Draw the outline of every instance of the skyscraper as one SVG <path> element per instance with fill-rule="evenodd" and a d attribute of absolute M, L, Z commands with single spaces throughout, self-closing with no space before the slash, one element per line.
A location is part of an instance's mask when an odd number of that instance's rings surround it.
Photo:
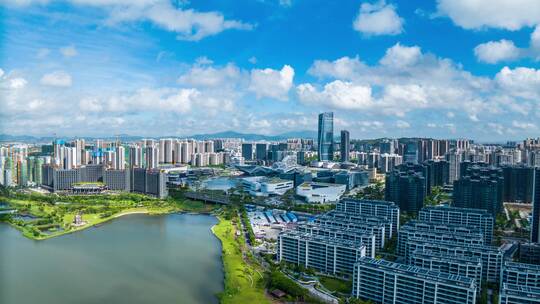
<path fill-rule="evenodd" d="M 532 228 L 531 231 L 531 241 L 535 243 L 540 243 L 540 167 L 535 169 L 534 178 L 533 204 Z"/>
<path fill-rule="evenodd" d="M 349 131 L 345 130 L 342 130 L 341 133 L 340 153 L 341 157 L 341 162 L 349 162 L 350 146 L 350 138 Z"/>
<path fill-rule="evenodd" d="M 243 156 L 245 160 L 253 160 L 253 144 L 251 143 L 243 143 L 241 147 L 242 153 L 242 158 Z"/>
<path fill-rule="evenodd" d="M 319 113 L 318 128 L 318 161 L 333 161 L 333 112 L 325 112 L 320 114 Z"/>

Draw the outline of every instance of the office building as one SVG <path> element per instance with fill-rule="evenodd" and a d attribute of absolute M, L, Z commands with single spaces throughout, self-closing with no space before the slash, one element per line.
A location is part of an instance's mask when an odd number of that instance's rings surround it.
<path fill-rule="evenodd" d="M 277 245 L 277 260 L 316 269 L 317 271 L 336 275 L 353 274 L 354 264 L 359 258 L 366 256 L 366 248 L 361 242 L 335 238 L 289 230 L 279 234 Z"/>
<path fill-rule="evenodd" d="M 353 296 L 360 299 L 380 303 L 440 303 L 471 304 L 475 303 L 478 287 L 474 279 L 462 276 L 443 273 L 413 266 L 395 263 L 383 260 L 363 257 L 355 264 L 353 278 Z"/>
<path fill-rule="evenodd" d="M 498 168 L 477 166 L 473 165 L 467 168 L 465 174 L 459 179 L 454 181 L 453 198 L 453 206 L 463 208 L 467 208 L 482 209 L 486 210 L 495 216 L 502 211 L 502 204 L 504 185 L 502 174 L 502 170 Z"/>
<path fill-rule="evenodd" d="M 341 163 L 342 162 L 349 162 L 350 158 L 349 159 L 350 149 L 350 136 L 349 131 L 345 130 L 342 130 L 341 133 L 340 152 Z"/>
<path fill-rule="evenodd" d="M 245 161 L 249 161 L 253 160 L 253 144 L 251 143 L 243 143 L 241 147 L 242 151 L 242 157 L 243 157 Z"/>
<path fill-rule="evenodd" d="M 531 242 L 536 243 L 540 243 L 540 167 L 535 169 L 533 182 L 534 186 L 533 199 L 533 211 L 532 215 L 531 236 Z"/>
<path fill-rule="evenodd" d="M 318 161 L 332 161 L 334 153 L 333 138 L 333 112 L 327 112 L 319 114 L 318 121 Z"/>
<path fill-rule="evenodd" d="M 268 148 L 268 144 L 264 143 L 257 143 L 256 146 L 255 151 L 256 149 L 256 160 L 259 161 L 265 161 L 267 160 Z"/>
<path fill-rule="evenodd" d="M 405 255 L 409 257 L 417 250 L 422 251 L 429 251 L 437 253 L 470 257 L 477 257 L 481 259 L 482 263 L 482 281 L 493 283 L 499 282 L 504 257 L 504 253 L 498 247 L 492 246 L 468 244 L 463 244 L 463 245 L 450 241 L 435 241 L 424 238 L 412 237 L 407 240 Z"/>
<path fill-rule="evenodd" d="M 450 224 L 476 227 L 480 228 L 484 236 L 484 244 L 488 245 L 492 242 L 494 222 L 494 218 L 490 213 L 485 210 L 478 209 L 460 208 L 445 206 L 428 206 L 421 209 L 418 215 L 418 219 L 421 221 L 444 224 Z"/>
<path fill-rule="evenodd" d="M 353 215 L 376 217 L 384 218 L 391 222 L 392 228 L 392 232 L 386 237 L 390 237 L 398 231 L 400 226 L 399 225 L 400 209 L 395 203 L 387 201 L 344 198 L 337 202 L 335 210 L 342 213 Z"/>

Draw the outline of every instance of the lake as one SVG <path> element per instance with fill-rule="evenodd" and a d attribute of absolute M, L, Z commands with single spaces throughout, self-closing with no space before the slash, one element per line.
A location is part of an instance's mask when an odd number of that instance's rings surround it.
<path fill-rule="evenodd" d="M 223 272 L 221 258 L 221 244 L 209 229 L 218 222 L 215 217 L 204 215 L 171 214 L 158 216 L 140 215 L 130 215 L 119 218 L 100 226 L 43 241 L 34 241 L 23 237 L 20 232 L 6 224 L 0 224 L 0 303 L 5 304 L 47 303 L 82 303 L 219 303 L 215 295 L 223 290 Z"/>

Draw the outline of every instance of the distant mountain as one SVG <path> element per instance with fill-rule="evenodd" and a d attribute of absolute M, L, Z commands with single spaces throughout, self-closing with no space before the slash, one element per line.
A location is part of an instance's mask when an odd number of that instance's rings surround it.
<path fill-rule="evenodd" d="M 313 131 L 309 131 L 294 131 L 276 135 L 266 135 L 247 133 L 241 133 L 233 131 L 227 131 L 209 134 L 200 134 L 189 136 L 181 136 L 200 140 L 205 139 L 228 138 L 241 138 L 248 141 L 256 141 L 260 140 L 275 141 L 291 138 L 307 138 L 314 139 L 317 137 L 317 133 Z M 14 142 L 37 143 L 53 142 L 54 137 L 50 136 L 44 137 L 25 135 L 16 135 L 0 134 L 0 142 Z M 96 139 L 110 140 L 114 140 L 118 139 L 123 142 L 127 142 L 138 141 L 144 138 L 153 138 L 151 137 L 146 137 L 122 134 L 116 136 L 98 137 L 57 136 L 58 139 L 72 140 L 78 138 L 82 138 L 88 141 L 92 141 Z M 170 137 L 174 138 L 179 136 L 164 136 L 162 137 Z"/>
<path fill-rule="evenodd" d="M 313 139 L 317 137 L 317 133 L 312 131 L 296 131 L 284 133 L 276 135 L 265 135 L 249 133 L 241 133 L 233 131 L 224 131 L 226 132 L 221 132 L 209 134 L 201 134 L 190 136 L 192 138 L 200 140 L 205 139 L 228 138 L 241 138 L 245 140 L 252 141 L 264 140 L 273 141 L 282 140 L 290 138 L 308 138 Z"/>

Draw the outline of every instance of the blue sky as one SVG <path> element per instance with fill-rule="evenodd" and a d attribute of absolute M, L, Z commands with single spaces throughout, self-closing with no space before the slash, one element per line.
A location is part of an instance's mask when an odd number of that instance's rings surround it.
<path fill-rule="evenodd" d="M 0 107 L 0 131 L 8 134 L 101 136 L 122 133 L 147 136 L 174 135 L 182 136 L 231 130 L 268 134 L 275 134 L 296 130 L 316 130 L 316 114 L 325 111 L 335 111 L 336 129 L 348 129 L 354 138 L 425 136 L 441 138 L 469 137 L 481 141 L 517 139 L 540 135 L 540 2 L 536 0 L 447 0 L 391 1 L 247 0 L 224 1 L 112 0 L 0 0 Z"/>

